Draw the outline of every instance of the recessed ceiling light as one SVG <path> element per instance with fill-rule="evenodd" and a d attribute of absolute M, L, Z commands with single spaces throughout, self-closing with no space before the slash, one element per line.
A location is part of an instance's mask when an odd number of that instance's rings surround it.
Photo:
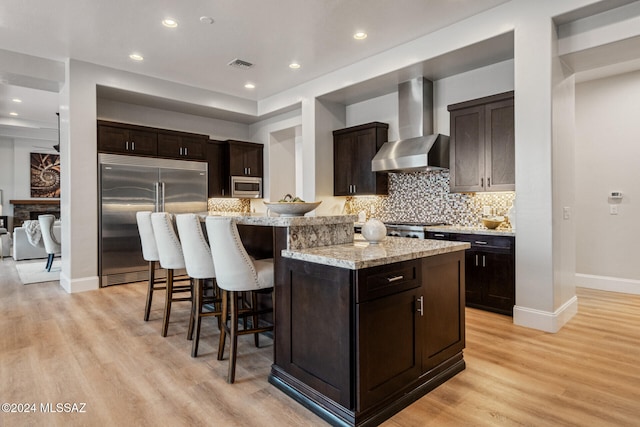
<path fill-rule="evenodd" d="M 255 87 L 256 86 L 252 83 L 246 83 L 244 86 L 245 88 L 250 89 L 254 89 Z"/>
<path fill-rule="evenodd" d="M 201 23 L 206 24 L 212 24 L 214 23 L 214 19 L 208 16 L 201 16 L 199 19 Z"/>
<path fill-rule="evenodd" d="M 12 116 L 18 116 L 18 113 L 14 112 L 13 112 L 8 113 Z"/>
<path fill-rule="evenodd" d="M 143 56 L 139 54 L 134 53 L 129 55 L 130 59 L 131 59 L 135 61 L 143 61 Z"/>
<path fill-rule="evenodd" d="M 354 39 L 358 40 L 362 40 L 367 38 L 367 33 L 360 31 L 361 32 L 357 32 L 353 35 Z"/>
<path fill-rule="evenodd" d="M 294 69 L 298 69 L 302 66 L 300 64 L 296 62 L 293 62 L 289 64 L 289 68 Z"/>
<path fill-rule="evenodd" d="M 177 21 L 172 18 L 167 18 L 163 20 L 162 23 L 165 27 L 172 28 L 176 28 L 178 25 Z"/>
<path fill-rule="evenodd" d="M 13 98 L 12 101 L 16 103 L 21 103 L 22 101 L 21 99 L 17 98 Z"/>

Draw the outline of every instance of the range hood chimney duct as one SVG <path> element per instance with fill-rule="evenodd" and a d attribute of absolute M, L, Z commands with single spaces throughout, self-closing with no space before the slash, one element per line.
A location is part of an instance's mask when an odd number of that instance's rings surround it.
<path fill-rule="evenodd" d="M 399 113 L 399 140 L 385 143 L 372 160 L 372 171 L 377 172 L 405 172 L 447 169 L 449 165 L 449 137 L 447 136 L 433 133 L 433 82 L 421 77 L 401 83 L 398 87 Z"/>

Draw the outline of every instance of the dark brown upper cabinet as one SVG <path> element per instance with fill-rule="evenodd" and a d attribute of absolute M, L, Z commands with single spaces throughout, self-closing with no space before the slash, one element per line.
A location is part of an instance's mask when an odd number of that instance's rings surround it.
<path fill-rule="evenodd" d="M 108 153 L 147 156 L 157 156 L 157 131 L 154 129 L 140 126 L 124 124 L 119 124 L 108 122 L 98 121 L 98 151 Z"/>
<path fill-rule="evenodd" d="M 229 190 L 227 182 L 225 178 L 228 175 L 226 163 L 226 142 L 211 140 L 206 143 L 206 156 L 208 164 L 208 190 L 210 198 L 229 197 Z"/>
<path fill-rule="evenodd" d="M 373 172 L 371 166 L 372 159 L 380 148 L 388 139 L 388 124 L 377 122 L 370 123 L 333 131 L 334 141 L 334 196 L 363 195 L 384 195 L 388 193 L 388 174 Z"/>
<path fill-rule="evenodd" d="M 263 150 L 264 146 L 260 144 L 248 142 L 228 140 L 229 172 L 229 176 L 242 176 L 263 177 Z"/>
<path fill-rule="evenodd" d="M 450 187 L 452 192 L 515 191 L 515 144 L 514 121 L 514 91 L 504 93 L 456 104 L 449 105 L 450 119 Z"/>
<path fill-rule="evenodd" d="M 159 131 L 158 136 L 158 156 L 162 157 L 182 159 L 193 160 L 204 160 L 206 157 L 206 143 L 209 138 L 205 135 L 200 135 L 177 132 Z"/>

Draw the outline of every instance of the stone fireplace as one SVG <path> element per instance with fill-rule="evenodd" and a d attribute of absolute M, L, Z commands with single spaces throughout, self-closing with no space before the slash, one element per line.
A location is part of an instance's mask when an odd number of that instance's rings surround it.
<path fill-rule="evenodd" d="M 29 220 L 37 219 L 39 215 L 48 214 L 53 214 L 58 220 L 60 216 L 60 203 L 59 199 L 44 199 L 40 200 L 36 199 L 31 199 L 27 200 L 10 200 L 10 203 L 14 206 L 13 223 L 13 228 L 22 226 L 24 221 Z"/>

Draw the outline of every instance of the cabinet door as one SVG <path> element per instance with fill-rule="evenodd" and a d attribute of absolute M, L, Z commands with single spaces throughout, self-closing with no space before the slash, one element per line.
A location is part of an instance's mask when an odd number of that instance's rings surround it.
<path fill-rule="evenodd" d="M 422 263 L 422 272 L 423 282 L 420 295 L 424 297 L 420 304 L 420 311 L 419 322 L 421 322 L 422 339 L 421 356 L 422 372 L 427 372 L 451 357 L 462 351 L 465 345 L 464 298 L 465 283 L 464 275 L 465 269 L 464 254 L 456 252 L 440 256 L 423 258 Z"/>
<path fill-rule="evenodd" d="M 335 136 L 334 139 L 334 195 L 339 196 L 345 196 L 353 194 L 354 176 L 354 171 L 352 165 L 354 163 L 357 147 L 357 137 L 353 134 L 348 133 Z"/>
<path fill-rule="evenodd" d="M 451 123 L 450 152 L 450 183 L 451 191 L 458 192 L 475 192 L 484 190 L 484 142 L 485 134 L 484 105 L 451 111 L 450 116 Z"/>
<path fill-rule="evenodd" d="M 207 150 L 208 172 L 208 189 L 209 197 L 224 197 L 229 195 L 229 190 L 225 181 L 226 172 L 224 166 L 225 152 L 224 147 L 224 143 L 216 141 L 210 141 L 206 144 Z"/>
<path fill-rule="evenodd" d="M 246 176 L 263 177 L 263 145 L 252 143 L 246 143 L 235 141 L 229 141 L 229 171 L 231 176 Z"/>
<path fill-rule="evenodd" d="M 483 304 L 483 299 L 484 277 L 482 267 L 482 254 L 478 251 L 472 249 L 468 249 L 465 254 L 465 301 L 468 306 L 477 306 Z"/>
<path fill-rule="evenodd" d="M 126 143 L 128 140 L 129 133 L 127 129 L 116 127 L 102 125 L 98 125 L 98 150 L 102 152 L 117 153 L 121 153 L 128 154 L 128 150 L 129 146 Z"/>
<path fill-rule="evenodd" d="M 263 177 L 263 146 L 256 146 L 252 144 L 252 145 L 245 147 L 244 152 L 244 163 L 247 170 L 247 175 L 254 177 Z"/>
<path fill-rule="evenodd" d="M 416 302 L 419 297 L 419 288 L 362 303 L 357 305 L 357 327 L 360 345 L 357 351 L 358 362 L 360 375 L 358 379 L 357 389 L 360 395 L 355 410 L 361 411 L 383 400 L 391 394 L 399 390 L 420 376 L 420 363 L 419 350 L 416 340 L 418 315 L 416 309 Z"/>
<path fill-rule="evenodd" d="M 485 186 L 487 191 L 515 191 L 515 150 L 514 115 L 514 102 L 512 98 L 502 101 L 486 105 L 485 116 L 485 166 L 486 182 Z"/>
<path fill-rule="evenodd" d="M 377 151 L 376 136 L 376 129 L 373 128 L 357 132 L 355 141 L 356 147 L 355 157 L 353 160 L 352 168 L 354 175 L 355 194 L 376 194 L 376 173 L 372 171 L 372 167 L 371 162 Z"/>
<path fill-rule="evenodd" d="M 131 152 L 137 155 L 157 155 L 157 133 L 137 130 L 129 130 L 129 140 L 132 148 Z"/>
<path fill-rule="evenodd" d="M 229 159 L 229 171 L 231 176 L 244 176 L 246 172 L 245 168 L 244 157 L 244 149 L 239 145 L 234 143 L 229 145 L 228 149 Z"/>
<path fill-rule="evenodd" d="M 205 142 L 204 138 L 201 138 L 189 136 L 181 136 L 182 154 L 184 158 L 198 160 L 205 159 Z"/>
<path fill-rule="evenodd" d="M 170 134 L 158 133 L 158 156 L 172 158 L 181 158 L 181 137 L 174 134 Z"/>
<path fill-rule="evenodd" d="M 512 254 L 486 252 L 481 255 L 484 275 L 483 304 L 500 313 L 512 315 L 515 302 L 515 261 Z"/>

